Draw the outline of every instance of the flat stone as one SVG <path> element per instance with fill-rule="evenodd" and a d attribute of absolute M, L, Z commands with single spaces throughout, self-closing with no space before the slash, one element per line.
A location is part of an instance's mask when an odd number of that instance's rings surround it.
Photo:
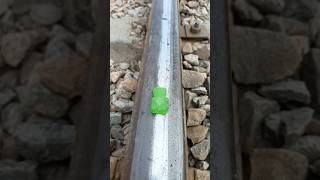
<path fill-rule="evenodd" d="M 198 125 L 200 126 L 196 126 L 188 127 L 187 130 L 187 136 L 192 142 L 194 144 L 200 143 L 203 139 L 204 140 L 209 129 L 210 128 L 208 128 L 204 126 Z"/>
<path fill-rule="evenodd" d="M 37 84 L 34 85 L 22 86 L 21 86 L 17 88 L 19 98 L 25 108 L 30 112 L 36 112 L 49 117 L 58 118 L 63 116 L 66 114 L 69 107 L 69 103 L 67 99 L 61 96 L 55 94 L 50 91 L 41 85 Z"/>
<path fill-rule="evenodd" d="M 112 153 L 112 156 L 118 157 L 119 158 L 123 158 L 125 154 L 125 150 L 123 146 L 122 148 L 118 149 Z"/>
<path fill-rule="evenodd" d="M 204 60 L 208 60 L 210 57 L 210 51 L 208 47 L 206 46 L 204 46 L 196 50 L 194 54 L 195 54 L 197 55 L 199 59 Z"/>
<path fill-rule="evenodd" d="M 17 141 L 17 145 L 19 154 L 28 159 L 32 159 L 37 161 L 44 162 L 63 160 L 71 156 L 71 148 L 76 136 L 74 126 L 58 123 L 48 120 L 41 122 L 31 122 L 34 120 L 32 119 L 27 122 L 20 125 L 15 131 L 14 136 Z"/>
<path fill-rule="evenodd" d="M 52 25 L 60 20 L 61 20 L 63 13 L 62 9 L 52 4 L 33 4 L 30 11 L 30 15 L 33 21 L 41 25 Z"/>
<path fill-rule="evenodd" d="M 195 169 L 195 180 L 210 180 L 210 171 L 206 170 L 203 170 Z"/>
<path fill-rule="evenodd" d="M 195 1 L 190 1 L 187 3 L 190 8 L 197 8 L 199 6 L 199 2 Z"/>
<path fill-rule="evenodd" d="M 193 71 L 187 70 L 182 70 L 182 84 L 184 88 L 195 88 L 200 86 L 204 83 L 205 79 L 205 78 L 201 73 Z"/>
<path fill-rule="evenodd" d="M 294 151 L 298 152 L 306 156 L 310 162 L 320 158 L 320 137 L 318 136 L 303 136 L 299 138 L 294 142 L 295 143 L 290 144 L 287 148 Z"/>
<path fill-rule="evenodd" d="M 134 93 L 136 90 L 138 85 L 138 81 L 134 79 L 129 79 L 122 81 L 120 85 L 123 89 L 131 93 Z"/>
<path fill-rule="evenodd" d="M 119 63 L 119 66 L 121 70 L 127 70 L 130 66 L 130 64 L 125 62 L 121 62 L 123 63 Z"/>
<path fill-rule="evenodd" d="M 288 111 L 283 111 L 276 113 L 271 114 L 265 118 L 265 125 L 268 131 L 267 130 L 269 137 L 266 137 L 272 140 L 276 140 L 277 142 L 277 146 L 282 145 L 283 142 L 288 143 L 292 141 L 298 137 L 304 134 L 306 128 L 311 121 L 313 116 L 314 110 L 310 108 L 304 107 L 306 108 L 300 108 Z"/>
<path fill-rule="evenodd" d="M 207 157 L 210 151 L 210 142 L 207 140 L 203 140 L 202 142 L 195 145 L 190 148 L 192 149 L 190 149 L 192 153 L 193 157 L 194 157 L 199 160 L 205 160 Z"/>
<path fill-rule="evenodd" d="M 190 42 L 186 42 L 183 47 L 182 50 L 183 54 L 189 54 L 193 53 L 192 44 Z"/>
<path fill-rule="evenodd" d="M 253 154 L 251 161 L 251 176 L 250 180 L 271 180 L 269 179 L 276 180 L 305 180 L 307 174 L 308 168 L 308 161 L 306 157 L 299 153 L 283 149 L 256 149 Z"/>
<path fill-rule="evenodd" d="M 235 27 L 231 29 L 231 52 L 232 68 L 235 79 L 238 83 L 250 84 L 261 83 L 270 83 L 274 81 L 283 79 L 294 74 L 299 66 L 302 59 L 301 51 L 298 44 L 294 38 L 291 38 L 283 34 L 265 30 L 235 26 Z M 246 43 L 246 47 L 242 45 Z"/>
<path fill-rule="evenodd" d="M 122 113 L 126 113 L 131 112 L 134 104 L 134 102 L 126 99 L 119 99 L 115 101 L 114 100 L 113 105 L 114 105 L 116 110 Z"/>
<path fill-rule="evenodd" d="M 204 87 L 196 87 L 198 88 L 194 88 L 190 90 L 198 95 L 207 95 L 207 93 L 208 93 L 206 88 Z"/>
<path fill-rule="evenodd" d="M 21 161 L 5 160 L 1 160 L 0 163 L 0 179 L 3 180 L 22 180 L 20 179 L 27 180 L 38 180 L 37 169 L 38 164 L 35 162 L 27 160 L 28 161 Z"/>
<path fill-rule="evenodd" d="M 276 101 L 264 98 L 251 91 L 247 91 L 249 92 L 244 93 L 239 102 L 239 106 L 240 130 L 240 137 L 242 144 L 243 151 L 248 152 L 255 148 L 259 148 L 269 146 L 262 136 L 261 128 L 265 117 L 272 113 L 279 112 L 280 110 L 280 106 Z"/>
<path fill-rule="evenodd" d="M 271 15 L 270 15 L 266 17 L 266 20 L 263 25 L 263 28 L 279 32 L 284 33 L 290 35 L 301 35 L 308 36 L 309 34 L 309 29 L 308 25 L 299 21 L 292 19 L 282 17 Z"/>
<path fill-rule="evenodd" d="M 245 25 L 254 25 L 258 23 L 263 20 L 263 16 L 255 7 L 248 3 L 247 2 L 246 0 L 235 0 L 233 6 L 234 11 L 236 15 L 235 17 L 238 18 L 241 23 Z"/>
<path fill-rule="evenodd" d="M 262 12 L 268 14 L 277 14 L 281 13 L 284 9 L 286 4 L 285 1 L 286 0 L 249 0 L 250 3 L 254 5 Z"/>
<path fill-rule="evenodd" d="M 195 108 L 189 108 L 188 111 L 187 126 L 193 126 L 200 125 L 203 120 L 205 119 L 206 115 L 206 111 L 202 109 L 198 108 L 197 109 Z"/>
<path fill-rule="evenodd" d="M 199 66 L 195 66 L 191 69 L 194 71 L 202 73 L 207 73 L 207 69 Z"/>
<path fill-rule="evenodd" d="M 277 82 L 270 85 L 264 85 L 259 89 L 259 93 L 268 98 L 274 99 L 280 102 L 286 103 L 291 102 L 296 102 L 304 104 L 309 104 L 311 100 L 310 94 L 304 82 L 291 79 L 290 79 L 282 81 L 278 82 Z"/>
<path fill-rule="evenodd" d="M 189 64 L 197 66 L 199 65 L 198 56 L 193 54 L 186 54 L 188 55 L 184 55 L 184 58 Z"/>

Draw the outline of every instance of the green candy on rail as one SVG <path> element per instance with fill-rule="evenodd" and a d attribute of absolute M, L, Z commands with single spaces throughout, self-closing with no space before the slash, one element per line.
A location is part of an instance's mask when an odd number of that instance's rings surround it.
<path fill-rule="evenodd" d="M 153 89 L 153 96 L 151 102 L 151 113 L 154 114 L 159 114 L 163 115 L 167 114 L 169 107 L 169 100 L 166 96 L 166 89 L 161 87 L 157 87 Z"/>

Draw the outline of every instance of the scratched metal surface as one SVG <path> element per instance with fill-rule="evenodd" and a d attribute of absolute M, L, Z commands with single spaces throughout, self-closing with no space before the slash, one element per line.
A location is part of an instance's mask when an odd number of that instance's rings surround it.
<path fill-rule="evenodd" d="M 181 70 L 178 23 L 177 1 L 167 0 L 154 0 L 152 10 L 150 17 L 149 30 L 145 45 L 142 75 L 139 83 L 138 94 L 132 118 L 133 126 L 133 133 L 132 144 L 129 148 L 129 157 L 126 162 L 128 165 L 124 171 L 130 171 L 121 179 L 142 180 L 183 180 L 186 178 L 185 171 L 185 156 L 184 145 L 185 141 L 182 105 Z M 152 94 L 152 89 L 158 86 L 167 88 L 167 96 L 169 99 L 169 111 L 166 116 L 150 114 L 150 106 Z"/>

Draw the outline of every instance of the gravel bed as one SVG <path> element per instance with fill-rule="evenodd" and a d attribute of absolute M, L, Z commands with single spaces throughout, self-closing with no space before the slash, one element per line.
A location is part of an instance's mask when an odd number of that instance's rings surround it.
<path fill-rule="evenodd" d="M 182 41 L 183 64 L 182 83 L 184 89 L 185 103 L 187 118 L 187 132 L 189 152 L 189 159 L 188 178 L 198 180 L 208 180 L 210 176 L 209 168 L 210 146 L 210 100 L 209 96 L 210 76 L 210 45 L 208 41 Z M 121 175 L 120 170 L 121 162 L 125 155 L 126 145 L 128 142 L 128 133 L 130 130 L 130 119 L 134 101 L 136 84 L 139 76 L 139 65 L 134 65 L 127 63 L 114 63 L 111 60 L 111 74 L 110 99 L 111 110 L 110 114 L 111 118 L 110 140 L 111 154 L 110 160 L 111 166 L 111 177 L 118 180 Z M 209 20 L 209 13 L 210 5 L 208 1 L 201 0 L 199 1 L 180 1 L 179 6 L 182 24 L 193 24 L 196 22 L 202 23 Z M 151 1 L 124 1 L 119 0 L 111 2 L 111 18 L 122 18 L 127 16 L 136 17 L 146 17 L 147 13 L 139 13 L 140 11 L 149 12 L 150 9 L 143 11 L 141 7 L 151 7 Z M 134 22 L 130 34 L 138 38 L 143 42 L 145 35 L 145 28 L 146 20 L 138 22 Z"/>

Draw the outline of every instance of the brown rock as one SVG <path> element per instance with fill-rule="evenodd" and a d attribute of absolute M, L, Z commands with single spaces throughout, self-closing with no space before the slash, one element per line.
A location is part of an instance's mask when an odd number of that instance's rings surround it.
<path fill-rule="evenodd" d="M 182 50 L 183 53 L 185 54 L 189 54 L 193 52 L 192 45 L 190 42 L 186 42 L 183 47 Z"/>
<path fill-rule="evenodd" d="M 251 161 L 252 172 L 251 173 L 251 180 L 304 180 L 306 177 L 308 166 L 308 161 L 306 157 L 299 153 L 283 149 L 256 149 L 253 154 Z"/>
<path fill-rule="evenodd" d="M 195 8 L 199 6 L 199 2 L 195 1 L 190 1 L 189 0 L 188 5 L 190 8 Z"/>
<path fill-rule="evenodd" d="M 40 66 L 39 70 L 41 81 L 44 84 L 50 89 L 55 92 L 61 94 L 65 95 L 71 98 L 81 94 L 83 90 L 85 84 L 87 71 L 88 67 L 86 60 L 80 57 L 76 56 L 65 56 L 55 57 L 53 56 L 47 60 Z"/>
<path fill-rule="evenodd" d="M 210 180 L 210 171 L 206 170 L 195 169 L 195 180 Z"/>
<path fill-rule="evenodd" d="M 185 99 L 185 105 L 187 109 L 191 108 L 192 106 L 192 101 L 194 97 L 197 97 L 197 94 L 189 91 L 187 90 L 184 95 Z"/>
<path fill-rule="evenodd" d="M 205 79 L 205 78 L 201 73 L 193 71 L 187 70 L 183 70 L 182 73 L 182 84 L 184 88 L 195 88 L 200 86 L 204 83 Z"/>
<path fill-rule="evenodd" d="M 112 83 L 116 83 L 119 79 L 120 77 L 124 75 L 125 74 L 121 71 L 116 71 L 118 72 L 111 72 L 110 74 L 110 78 Z"/>
<path fill-rule="evenodd" d="M 187 62 L 188 61 L 183 61 L 183 65 L 184 69 L 192 69 L 192 65 Z"/>
<path fill-rule="evenodd" d="M 196 126 L 188 127 L 187 130 L 187 135 L 188 137 L 192 142 L 194 144 L 198 143 L 205 139 L 207 133 L 209 128 L 205 127 L 206 126 L 198 125 L 200 126 Z"/>
<path fill-rule="evenodd" d="M 110 157 L 110 179 L 112 180 L 115 174 L 115 171 L 117 166 L 118 158 L 111 156 Z"/>
<path fill-rule="evenodd" d="M 190 108 L 189 110 L 188 108 L 188 113 L 187 126 L 191 126 L 200 125 L 203 120 L 205 119 L 206 115 L 206 111 L 202 109 L 198 108 Z"/>
<path fill-rule="evenodd" d="M 122 159 L 118 159 L 117 165 L 115 171 L 114 176 L 114 180 L 120 180 L 121 178 L 122 163 Z"/>
<path fill-rule="evenodd" d="M 204 60 L 205 60 L 209 59 L 210 55 L 210 52 L 207 46 L 204 46 L 200 48 L 195 51 L 195 54 L 198 55 L 198 58 Z"/>
<path fill-rule="evenodd" d="M 136 91 L 137 85 L 138 84 L 137 80 L 133 79 L 126 79 L 128 80 L 124 80 L 121 84 L 121 87 L 127 91 L 132 93 Z"/>

